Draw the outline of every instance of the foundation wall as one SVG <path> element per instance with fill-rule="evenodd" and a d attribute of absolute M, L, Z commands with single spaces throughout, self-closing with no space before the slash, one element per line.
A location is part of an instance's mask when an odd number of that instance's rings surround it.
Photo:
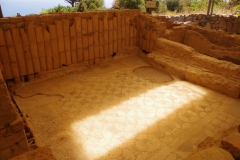
<path fill-rule="evenodd" d="M 139 48 L 146 52 L 152 52 L 156 42 L 156 38 L 160 35 L 164 33 L 166 29 L 166 23 L 162 21 L 160 21 L 154 17 L 148 14 L 140 14 L 137 19 L 137 23 L 139 24 L 137 29 L 138 33 L 138 44 Z"/>
<path fill-rule="evenodd" d="M 217 15 L 213 15 L 211 16 L 203 14 L 192 14 L 188 15 L 183 15 L 167 17 L 168 18 L 172 20 L 172 21 L 185 22 L 189 21 L 194 22 L 198 24 L 203 27 L 218 30 L 222 30 L 232 34 L 234 33 L 236 34 L 240 34 L 240 17 L 231 15 L 232 16 Z"/>
<path fill-rule="evenodd" d="M 17 82 L 33 78 L 37 73 L 52 70 L 76 63 L 81 62 L 91 65 L 99 63 L 100 59 L 107 59 L 122 48 L 135 45 L 148 52 L 152 51 L 156 36 L 156 32 L 152 26 L 152 18 L 140 13 L 139 10 L 115 10 L 111 11 L 106 11 L 79 13 L 62 13 L 43 15 L 8 18 L 0 18 L 0 61 L 4 80 L 13 79 Z M 137 27 L 139 22 L 142 27 Z"/>
<path fill-rule="evenodd" d="M 24 128 L 24 123 L 10 97 L 5 81 L 13 79 L 16 82 L 24 82 L 38 75 L 37 73 L 48 71 L 72 64 L 83 62 L 90 65 L 98 64 L 101 59 L 108 59 L 115 53 L 128 46 L 138 46 L 143 50 L 147 52 L 152 52 L 155 42 L 156 36 L 159 32 L 163 32 L 166 27 L 159 27 L 159 22 L 149 15 L 141 14 L 139 10 L 116 10 L 112 11 L 79 13 L 63 13 L 23 17 L 3 18 L 0 19 L 0 159 L 5 160 L 30 150 L 28 144 Z"/>
<path fill-rule="evenodd" d="M 22 119 L 18 113 L 16 109 L 16 108 L 12 102 L 1 72 L 0 73 L 0 159 L 2 160 L 6 160 L 10 158 L 25 152 L 29 150 L 29 149 L 24 129 L 24 125 Z"/>

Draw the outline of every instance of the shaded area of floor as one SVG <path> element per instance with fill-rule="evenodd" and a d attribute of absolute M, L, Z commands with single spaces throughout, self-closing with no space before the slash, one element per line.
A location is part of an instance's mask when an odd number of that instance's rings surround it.
<path fill-rule="evenodd" d="M 209 136 L 211 136 L 217 132 L 223 131 L 240 123 L 240 118 L 238 108 L 240 105 L 240 101 L 185 81 L 181 81 L 175 78 L 171 81 L 164 83 L 159 83 L 155 81 L 151 81 L 151 74 L 145 74 L 145 77 L 140 77 L 133 73 L 136 68 L 148 65 L 139 57 L 135 55 L 121 59 L 115 60 L 110 64 L 101 66 L 84 71 L 57 78 L 50 79 L 46 81 L 22 86 L 15 90 L 16 94 L 14 98 L 22 111 L 28 115 L 30 120 L 35 127 L 42 142 L 46 145 L 50 145 L 54 154 L 58 160 L 67 159 L 71 160 L 75 159 L 88 160 L 96 159 L 101 160 L 108 159 L 144 159 L 167 159 L 182 159 L 194 151 L 199 143 Z M 164 74 L 159 79 L 164 79 Z"/>

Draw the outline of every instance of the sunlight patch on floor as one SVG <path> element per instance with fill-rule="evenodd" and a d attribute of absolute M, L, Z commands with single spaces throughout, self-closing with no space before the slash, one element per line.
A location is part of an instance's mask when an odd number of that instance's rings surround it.
<path fill-rule="evenodd" d="M 184 85 L 181 84 L 181 82 L 174 82 L 167 85 L 156 87 L 134 97 L 129 98 L 126 100 L 113 106 L 109 106 L 108 109 L 103 110 L 96 115 L 88 117 L 86 119 L 76 122 L 72 124 L 72 128 L 76 136 L 74 138 L 77 144 L 81 144 L 86 154 L 89 159 L 96 159 L 106 154 L 115 148 L 126 142 L 158 121 L 165 118 L 167 116 L 183 106 L 193 100 L 200 99 L 206 93 L 203 91 L 199 94 L 193 94 L 192 90 L 185 90 Z M 101 103 L 98 107 L 101 108 Z"/>

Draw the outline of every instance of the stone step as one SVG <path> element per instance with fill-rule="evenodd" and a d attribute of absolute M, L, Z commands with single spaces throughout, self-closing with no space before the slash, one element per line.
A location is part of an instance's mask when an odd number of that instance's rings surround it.
<path fill-rule="evenodd" d="M 211 89 L 218 92 L 222 93 L 234 98 L 240 98 L 240 69 L 238 65 L 233 64 L 229 62 L 218 60 L 208 56 L 200 54 L 190 47 L 179 43 L 174 42 L 161 38 L 157 39 L 155 47 L 153 52 L 147 55 L 147 60 L 149 63 L 154 65 L 165 70 L 171 74 L 175 75 L 183 79 L 197 84 Z"/>
<path fill-rule="evenodd" d="M 201 54 L 194 50 L 193 48 L 180 43 L 174 42 L 168 40 L 163 38 L 158 38 L 160 39 L 157 39 L 154 51 L 157 51 L 162 54 L 167 55 L 171 57 L 183 60 L 186 64 L 198 66 L 212 71 L 221 75 L 225 76 L 229 78 L 238 79 L 240 79 L 240 66 L 227 61 L 219 60 L 215 58 Z"/>

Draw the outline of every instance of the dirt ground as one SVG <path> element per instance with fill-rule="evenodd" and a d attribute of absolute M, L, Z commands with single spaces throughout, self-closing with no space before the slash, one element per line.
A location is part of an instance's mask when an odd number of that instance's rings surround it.
<path fill-rule="evenodd" d="M 158 71 L 150 67 L 139 55 L 134 54 L 121 58 L 117 58 L 109 63 L 77 72 L 70 73 L 63 76 L 25 84 L 15 88 L 15 93 L 14 98 L 22 112 L 28 115 L 30 121 L 35 130 L 36 138 L 44 145 L 50 145 L 54 155 L 59 160 L 65 159 L 74 160 L 103 160 L 142 159 L 157 160 L 166 159 L 179 160 L 184 158 L 191 153 L 197 148 L 198 144 L 208 137 L 240 124 L 240 112 L 238 108 L 240 105 L 240 100 L 234 99 L 200 86 L 181 80 L 162 71 Z"/>

